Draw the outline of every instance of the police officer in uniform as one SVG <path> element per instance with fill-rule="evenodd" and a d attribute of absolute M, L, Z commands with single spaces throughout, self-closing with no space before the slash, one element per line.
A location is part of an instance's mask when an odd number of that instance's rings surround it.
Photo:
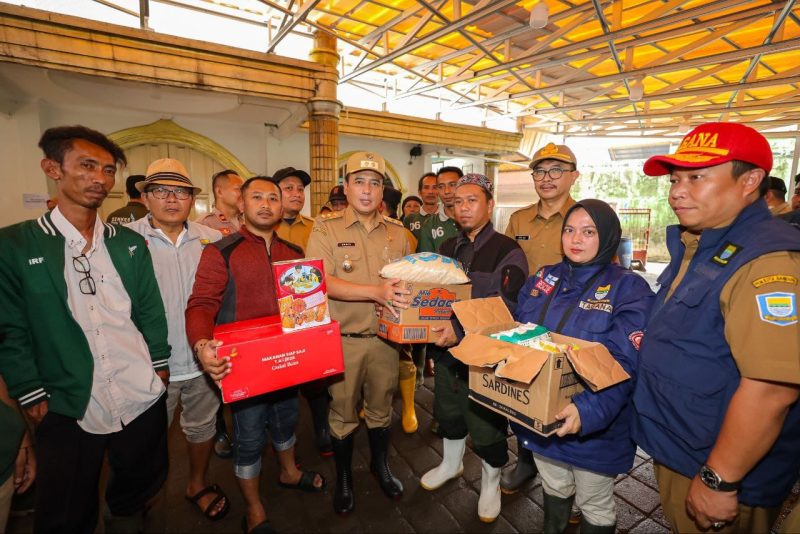
<path fill-rule="evenodd" d="M 219 231 L 225 236 L 229 235 L 238 231 L 241 225 L 240 214 L 238 210 L 238 204 L 241 198 L 240 190 L 244 181 L 234 170 L 226 169 L 215 173 L 212 177 L 212 189 L 215 201 L 212 211 L 205 216 L 195 221 Z"/>
<path fill-rule="evenodd" d="M 539 197 L 537 203 L 514 212 L 510 218 L 505 234 L 516 240 L 526 254 L 529 272 L 532 276 L 539 271 L 542 266 L 561 263 L 563 256 L 561 241 L 561 230 L 566 213 L 575 202 L 570 193 L 570 189 L 580 174 L 576 169 L 577 161 L 573 151 L 566 146 L 549 143 L 535 153 L 530 165 L 535 190 Z M 511 494 L 516 493 L 526 482 L 536 477 L 537 471 L 531 452 L 518 443 L 518 460 L 514 468 L 505 469 L 501 482 L 501 488 L 504 493 Z"/>
<path fill-rule="evenodd" d="M 685 137 L 675 154 L 651 157 L 644 165 L 644 173 L 653 176 L 670 175 L 669 202 L 680 223 L 667 229 L 667 244 L 672 260 L 659 279 L 660 286 L 640 351 L 639 374 L 633 397 L 636 414 L 633 431 L 634 441 L 654 458 L 663 511 L 675 533 L 710 529 L 726 532 L 768 532 L 800 469 L 800 329 L 797 310 L 798 280 L 800 276 L 800 241 L 794 228 L 771 215 L 763 198 L 768 185 L 765 179 L 772 167 L 772 152 L 766 139 L 754 129 L 737 123 L 708 123 L 697 127 Z"/>
<path fill-rule="evenodd" d="M 405 229 L 399 221 L 379 214 L 385 178 L 385 162 L 379 154 L 358 151 L 347 159 L 344 188 L 349 207 L 326 218 L 317 220 L 308 243 L 307 256 L 323 258 L 330 303 L 331 316 L 341 324 L 345 370 L 344 377 L 330 386 L 331 401 L 329 421 L 337 473 L 337 482 L 334 498 L 334 510 L 340 514 L 349 514 L 354 508 L 351 465 L 354 433 L 359 426 L 358 405 L 362 397 L 371 453 L 371 470 L 376 476 L 384 493 L 391 498 L 399 499 L 403 492 L 402 484 L 392 475 L 387 462 L 393 395 L 398 383 L 398 347 L 377 337 L 377 319 L 374 307 L 376 303 L 394 312 L 408 306 L 408 291 L 401 288 L 397 279 L 383 280 L 378 273 L 384 265 L 408 254 L 410 249 Z"/>

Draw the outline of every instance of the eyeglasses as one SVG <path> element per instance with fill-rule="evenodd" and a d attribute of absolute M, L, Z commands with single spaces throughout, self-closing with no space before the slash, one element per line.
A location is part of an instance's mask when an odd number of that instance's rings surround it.
<path fill-rule="evenodd" d="M 79 257 L 73 257 L 73 266 L 76 271 L 84 276 L 79 283 L 79 287 L 82 294 L 89 295 L 96 295 L 96 287 L 95 282 L 91 275 L 91 267 L 88 258 L 82 253 Z"/>
<path fill-rule="evenodd" d="M 541 181 L 544 179 L 545 175 L 549 176 L 552 180 L 556 180 L 560 179 L 565 172 L 573 172 L 572 170 L 568 170 L 562 169 L 558 167 L 554 167 L 547 170 L 538 168 L 532 170 L 532 175 L 535 181 Z"/>
<path fill-rule="evenodd" d="M 164 200 L 168 198 L 170 194 L 174 195 L 177 200 L 185 200 L 191 197 L 191 189 L 180 187 L 169 188 L 164 186 L 157 186 L 148 190 L 148 193 L 152 194 L 156 199 Z"/>

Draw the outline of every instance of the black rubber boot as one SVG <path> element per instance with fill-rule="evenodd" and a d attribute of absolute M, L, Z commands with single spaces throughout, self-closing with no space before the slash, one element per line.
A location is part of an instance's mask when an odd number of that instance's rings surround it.
<path fill-rule="evenodd" d="M 370 467 L 371 471 L 377 478 L 380 486 L 386 496 L 392 499 L 399 500 L 403 494 L 403 487 L 401 482 L 392 474 L 388 464 L 388 448 L 390 437 L 390 430 L 387 426 L 386 428 L 374 428 L 368 429 L 368 434 L 371 453 L 371 463 Z"/>
<path fill-rule="evenodd" d="M 352 512 L 354 508 L 354 499 L 352 469 L 353 439 L 352 433 L 343 439 L 337 439 L 331 436 L 331 442 L 336 466 L 337 478 L 333 501 L 334 510 L 337 514 L 346 515 Z"/>
<path fill-rule="evenodd" d="M 333 452 L 329 430 L 328 420 L 329 404 L 329 399 L 327 391 L 323 391 L 318 395 L 306 398 L 311 412 L 316 440 L 316 444 L 319 454 L 324 457 L 332 456 Z"/>
<path fill-rule="evenodd" d="M 616 528 L 616 524 L 608 525 L 601 526 L 592 524 L 587 521 L 584 516 L 581 516 L 580 525 L 580 534 L 614 534 Z"/>
<path fill-rule="evenodd" d="M 518 456 L 517 462 L 514 468 L 505 470 L 501 478 L 501 491 L 506 494 L 513 494 L 520 490 L 525 483 L 535 478 L 538 472 L 531 451 L 524 448 L 518 440 L 517 446 Z"/>
<path fill-rule="evenodd" d="M 544 521 L 543 532 L 546 534 L 562 534 L 565 530 L 567 526 L 571 512 L 572 504 L 574 500 L 574 495 L 568 498 L 564 499 L 543 493 L 544 507 Z"/>

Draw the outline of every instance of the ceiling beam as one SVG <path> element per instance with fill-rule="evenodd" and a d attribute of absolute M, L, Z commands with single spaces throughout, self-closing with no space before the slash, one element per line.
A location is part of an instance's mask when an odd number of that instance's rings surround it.
<path fill-rule="evenodd" d="M 517 0 L 497 0 L 489 5 L 472 11 L 461 19 L 432 32 L 404 47 L 399 48 L 346 75 L 340 79 L 340 84 L 362 75 L 379 66 L 393 61 L 418 48 L 443 37 L 449 34 L 459 30 L 465 26 L 475 23 L 482 18 L 494 12 L 502 9 L 517 2 Z"/>
<path fill-rule="evenodd" d="M 602 76 L 596 76 L 570 82 L 557 86 L 551 86 L 513 94 L 507 98 L 514 99 L 523 98 L 556 92 L 574 88 L 587 88 L 611 82 L 616 82 L 626 78 L 649 76 L 664 73 L 685 70 L 711 64 L 748 59 L 757 54 L 769 54 L 794 50 L 800 48 L 800 37 L 781 42 L 711 55 L 694 59 L 655 66 L 645 69 L 638 69 L 628 72 Z M 498 102 L 504 98 L 496 97 L 491 99 L 484 99 L 477 101 L 472 104 L 456 106 L 455 110 L 475 105 L 484 105 Z"/>
<path fill-rule="evenodd" d="M 791 12 L 796 0 L 787 0 L 781 12 L 777 15 L 770 31 L 764 40 L 764 44 L 770 44 L 787 17 Z M 746 71 L 739 82 L 747 81 L 749 77 L 761 60 L 761 54 L 757 54 L 752 60 Z M 731 95 L 727 105 L 730 108 L 737 96 L 737 92 Z"/>
<path fill-rule="evenodd" d="M 694 8 L 676 13 L 662 18 L 639 23 L 619 30 L 615 30 L 607 34 L 574 43 L 548 52 L 552 53 L 566 54 L 593 46 L 604 46 L 610 41 L 615 41 L 634 36 L 644 32 L 648 32 L 671 25 L 689 21 L 698 17 L 729 9 L 738 5 L 747 3 L 747 0 L 725 0 L 711 2 Z M 492 74 L 501 70 L 506 70 L 547 58 L 536 54 L 518 58 L 498 67 L 490 67 L 473 73 L 474 76 L 482 76 Z M 698 27 L 694 24 L 683 29 L 685 34 L 698 31 Z M 771 12 L 778 8 L 772 4 L 766 11 Z"/>
<path fill-rule="evenodd" d="M 700 107 L 693 109 L 674 111 L 650 111 L 647 117 L 651 119 L 692 116 L 717 113 L 726 110 L 727 104 L 718 104 Z M 791 101 L 775 103 L 776 102 L 747 104 L 729 111 L 733 114 L 741 114 L 748 111 L 759 111 L 772 108 L 779 109 L 784 109 L 797 108 L 800 112 L 800 99 Z M 622 122 L 639 120 L 642 117 L 632 114 L 619 114 L 611 117 L 599 118 L 588 117 L 580 120 L 562 121 L 557 121 L 563 124 L 573 124 L 606 123 Z"/>
<path fill-rule="evenodd" d="M 269 44 L 266 53 L 273 53 L 276 47 L 283 39 L 287 35 L 300 23 L 303 21 L 308 14 L 321 0 L 307 0 L 304 4 L 299 7 L 298 11 L 292 14 L 292 20 L 282 26 Z"/>
<path fill-rule="evenodd" d="M 708 26 L 723 24 L 746 19 L 753 22 L 767 13 L 772 13 L 776 9 L 774 5 L 765 5 L 703 21 L 703 26 L 692 25 L 665 31 L 657 32 L 641 37 L 637 37 L 636 46 L 655 43 L 660 40 L 670 39 L 683 36 L 702 31 Z M 529 72 L 565 65 L 571 62 L 594 58 L 600 56 L 602 51 L 598 49 L 589 50 L 570 55 L 564 55 L 581 48 L 577 43 L 552 50 L 548 50 L 538 55 L 533 55 L 528 63 L 532 63 L 532 66 L 516 70 L 517 74 L 525 74 Z M 433 90 L 440 87 L 479 78 L 474 82 L 483 84 L 508 78 L 509 74 L 505 72 L 485 79 L 482 74 L 488 69 L 478 71 L 466 72 L 457 77 L 453 76 L 441 82 L 406 91 L 398 94 L 396 98 L 399 99 Z M 495 72 L 503 70 L 494 68 Z"/>
<path fill-rule="evenodd" d="M 647 94 L 639 102 L 655 102 L 678 98 L 688 98 L 700 96 L 708 96 L 734 90 L 723 86 L 711 86 L 694 89 L 676 91 L 672 94 L 659 93 Z M 741 89 L 752 89 L 784 85 L 800 82 L 800 77 L 790 74 L 782 73 L 766 79 L 752 82 L 746 82 Z M 628 98 L 617 98 L 598 102 L 588 102 L 583 104 L 567 105 L 563 107 L 563 111 L 584 110 L 619 105 L 625 107 L 633 104 Z M 550 112 L 552 110 L 545 109 L 543 110 L 534 110 L 537 114 Z M 799 66 L 792 71 L 798 72 Z"/>

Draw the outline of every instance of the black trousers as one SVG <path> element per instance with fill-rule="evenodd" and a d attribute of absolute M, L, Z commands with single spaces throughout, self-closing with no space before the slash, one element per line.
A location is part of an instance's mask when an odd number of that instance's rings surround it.
<path fill-rule="evenodd" d="M 99 505 L 98 488 L 104 457 L 107 451 L 111 473 L 106 488 L 106 504 L 113 515 L 128 516 L 143 512 L 146 504 L 160 489 L 167 477 L 168 465 L 166 395 L 162 396 L 156 403 L 120 431 L 109 434 L 91 434 L 81 429 L 76 420 L 50 411 L 36 429 L 37 481 L 34 526 L 35 533 L 93 533 L 97 523 Z"/>

